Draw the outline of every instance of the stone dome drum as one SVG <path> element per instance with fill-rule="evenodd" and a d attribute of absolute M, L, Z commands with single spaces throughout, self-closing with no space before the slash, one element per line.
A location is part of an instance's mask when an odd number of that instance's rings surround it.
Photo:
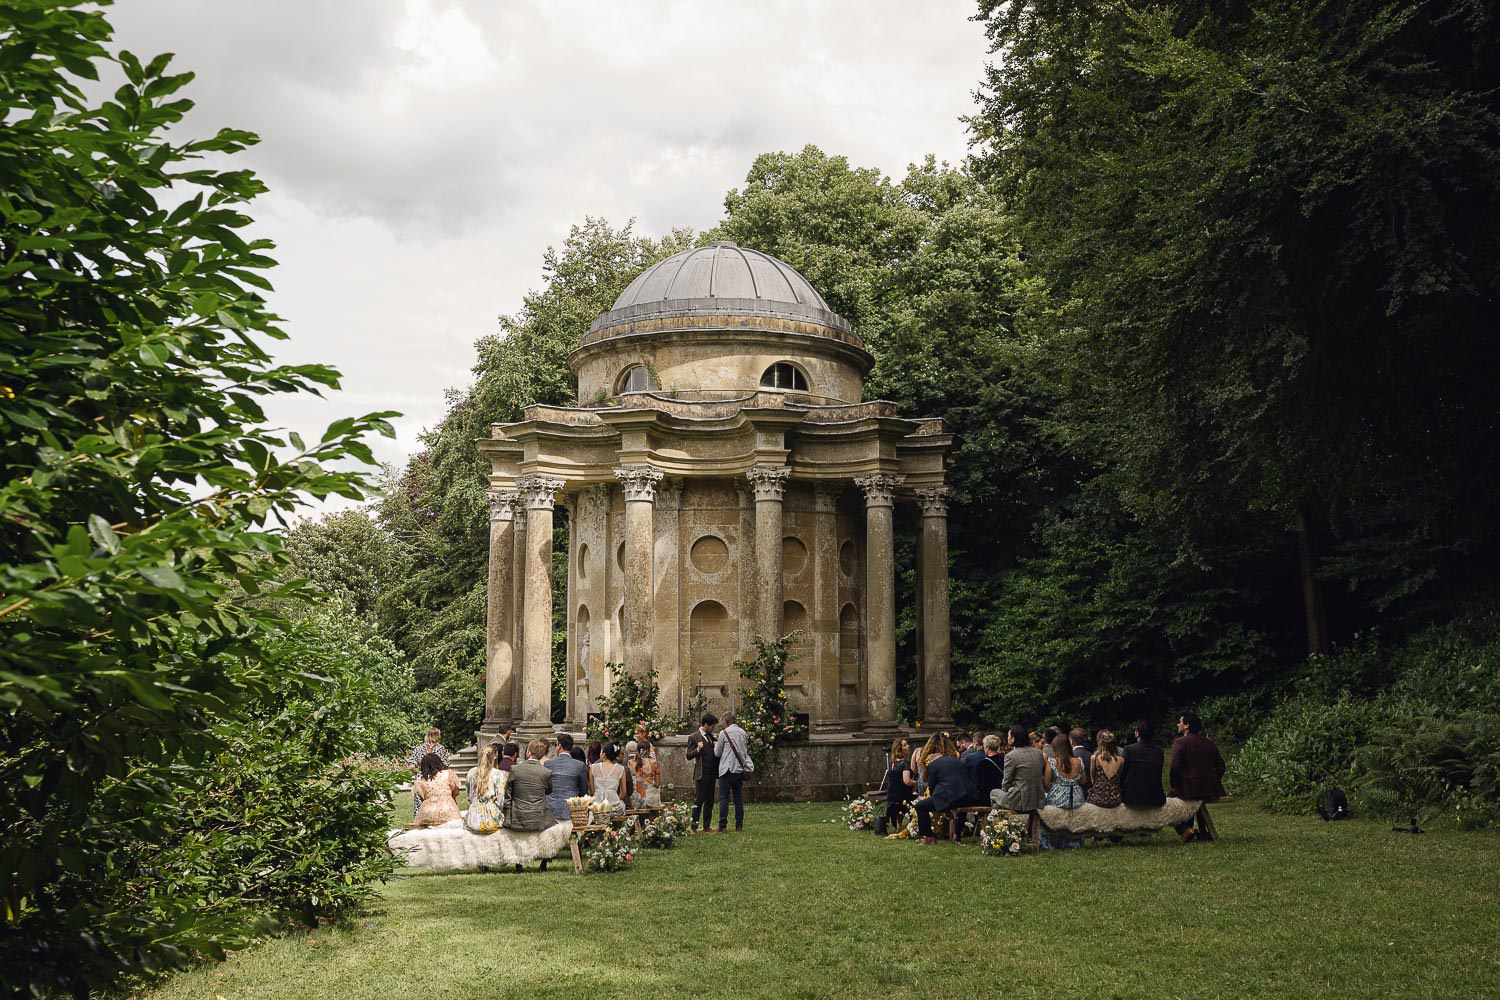
<path fill-rule="evenodd" d="M 811 283 L 787 263 L 755 250 L 722 241 L 674 254 L 645 270 L 624 290 L 611 309 L 595 320 L 568 361 L 579 378 L 579 397 L 586 405 L 608 402 L 628 393 L 644 391 L 681 399 L 730 398 L 750 395 L 769 385 L 767 373 L 778 365 L 790 366 L 790 388 L 818 401 L 849 403 L 862 399 L 863 379 L 874 363 L 848 322 L 832 310 Z"/>

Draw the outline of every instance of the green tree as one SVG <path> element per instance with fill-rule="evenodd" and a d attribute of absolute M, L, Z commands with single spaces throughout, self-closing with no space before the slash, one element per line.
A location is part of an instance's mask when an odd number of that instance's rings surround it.
<path fill-rule="evenodd" d="M 1500 123 L 1492 96 L 1500 79 L 1490 11 L 1479 3 L 1286 3 L 1107 5 L 1061 2 L 985 2 L 981 13 L 996 53 L 974 122 L 980 172 L 1002 191 L 1022 224 L 1026 251 L 1054 290 L 1061 315 L 1052 344 L 1076 386 L 1060 433 L 1098 460 L 1130 515 L 1173 534 L 1182 558 L 1212 566 L 1214 541 L 1239 522 L 1254 523 L 1300 577 L 1308 650 L 1328 649 L 1319 581 L 1339 581 L 1344 634 L 1393 607 L 1419 618 L 1452 603 L 1485 569 L 1495 550 L 1495 448 L 1497 348 L 1490 331 L 1499 275 L 1500 233 L 1482 222 L 1496 211 Z"/>
<path fill-rule="evenodd" d="M 164 134 L 192 105 L 178 94 L 193 74 L 170 74 L 166 55 L 146 61 L 107 49 L 111 28 L 101 12 L 56 3 L 0 3 L 0 458 L 0 831 L 0 968 L 20 971 L 33 995 L 110 989 L 126 976 L 167 967 L 244 939 L 203 906 L 226 887 L 188 881 L 170 891 L 138 866 L 141 854 L 169 846 L 184 770 L 212 760 L 243 711 L 281 699 L 287 666 L 268 646 L 285 628 L 267 601 L 294 600 L 300 588 L 276 580 L 281 544 L 272 527 L 309 498 L 365 496 L 362 474 L 330 471 L 336 463 L 371 461 L 366 434 L 391 431 L 382 414 L 338 420 L 313 444 L 267 427 L 261 401 L 270 395 L 338 387 L 338 374 L 327 367 L 275 365 L 265 341 L 284 337 L 262 299 L 270 244 L 239 235 L 250 220 L 240 208 L 263 188 L 248 171 L 204 167 L 202 158 L 240 151 L 256 137 L 227 129 L 208 139 L 173 141 Z M 123 77 L 110 98 L 93 102 L 81 87 L 104 68 Z M 224 910 L 274 912 L 277 898 L 224 906 Z M 363 859 L 352 857 L 337 879 L 367 877 Z M 151 906 L 141 906 L 139 891 L 154 885 Z"/>

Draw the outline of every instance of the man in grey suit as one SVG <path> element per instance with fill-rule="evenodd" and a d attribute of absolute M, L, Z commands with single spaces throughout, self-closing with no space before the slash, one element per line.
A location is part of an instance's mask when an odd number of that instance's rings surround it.
<path fill-rule="evenodd" d="M 691 827 L 695 833 L 698 829 L 701 810 L 703 830 L 708 830 L 711 823 L 715 788 L 719 763 L 714 751 L 715 741 L 714 728 L 719 720 L 710 712 L 702 717 L 700 728 L 689 735 L 686 758 L 693 761 L 693 775 L 695 790 Z"/>
<path fill-rule="evenodd" d="M 541 762 L 547 751 L 547 741 L 533 738 L 528 745 L 528 758 L 512 767 L 506 789 L 505 813 L 507 828 L 522 831 L 538 831 L 548 829 L 556 820 L 546 799 L 553 787 L 553 773 Z"/>
<path fill-rule="evenodd" d="M 548 804 L 555 818 L 561 821 L 571 820 L 567 798 L 588 795 L 588 765 L 571 757 L 573 742 L 572 734 L 560 733 L 557 738 L 558 753 L 542 762 L 552 776 L 552 787 L 547 797 Z"/>
<path fill-rule="evenodd" d="M 1005 757 L 1001 786 L 990 794 L 992 803 L 1000 808 L 1016 812 L 1030 812 L 1040 808 L 1044 799 L 1043 778 L 1046 762 L 1044 751 L 1030 746 L 1026 727 L 1014 724 L 1009 731 L 1010 750 Z"/>

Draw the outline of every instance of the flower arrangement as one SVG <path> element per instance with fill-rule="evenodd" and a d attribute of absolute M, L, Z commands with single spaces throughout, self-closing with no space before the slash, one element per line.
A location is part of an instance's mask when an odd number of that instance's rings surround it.
<path fill-rule="evenodd" d="M 851 831 L 857 831 L 869 829 L 875 824 L 875 810 L 873 804 L 867 799 L 862 797 L 848 800 L 841 811 L 843 821 Z"/>
<path fill-rule="evenodd" d="M 983 853 L 995 856 L 1017 856 L 1021 854 L 1027 840 L 1027 824 L 1025 818 L 1017 815 L 1005 813 L 998 809 L 993 809 L 986 818 L 981 829 L 980 842 Z"/>
<path fill-rule="evenodd" d="M 680 834 L 674 825 L 668 822 L 663 822 L 663 816 L 646 823 L 640 832 L 640 843 L 643 848 L 666 849 L 674 847 Z"/>
<path fill-rule="evenodd" d="M 806 739 L 807 728 L 797 722 L 787 703 L 785 684 L 786 665 L 792 654 L 789 647 L 802 635 L 799 630 L 770 643 L 758 638 L 753 641 L 758 653 L 753 661 L 736 661 L 736 666 L 743 682 L 740 689 L 737 722 L 747 731 L 749 754 L 757 769 L 782 745 Z"/>
<path fill-rule="evenodd" d="M 676 801 L 664 805 L 662 814 L 655 822 L 663 825 L 673 830 L 676 836 L 682 836 L 689 828 L 693 808 L 691 803 L 684 801 Z"/>
<path fill-rule="evenodd" d="M 587 872 L 612 872 L 621 870 L 635 860 L 639 847 L 629 833 L 612 828 L 582 835 L 579 841 Z"/>
<path fill-rule="evenodd" d="M 601 715 L 586 722 L 586 738 L 604 743 L 613 742 L 620 745 L 633 738 L 637 725 L 644 725 L 653 744 L 659 742 L 664 734 L 682 732 L 688 729 L 704 708 L 706 701 L 701 695 L 685 706 L 686 714 L 681 716 L 664 714 L 658 706 L 659 688 L 655 668 L 649 668 L 643 677 L 635 677 L 620 663 L 607 663 L 606 667 L 610 676 L 609 692 L 602 705 Z"/>

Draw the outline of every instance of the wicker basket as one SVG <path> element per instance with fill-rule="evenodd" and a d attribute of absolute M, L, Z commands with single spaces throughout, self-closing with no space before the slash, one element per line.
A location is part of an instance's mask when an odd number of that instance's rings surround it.
<path fill-rule="evenodd" d="M 582 828 L 590 825 L 591 815 L 591 806 L 587 805 L 569 807 L 570 815 L 574 828 Z"/>

